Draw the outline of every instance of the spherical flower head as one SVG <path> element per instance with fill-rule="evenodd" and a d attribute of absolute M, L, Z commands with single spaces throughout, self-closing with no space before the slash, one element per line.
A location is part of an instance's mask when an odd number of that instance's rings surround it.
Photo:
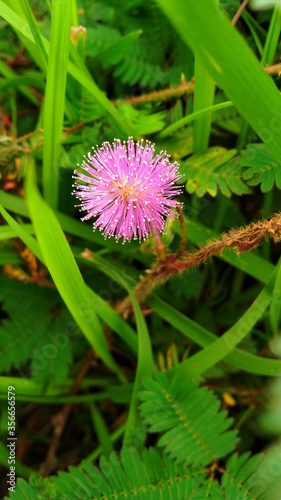
<path fill-rule="evenodd" d="M 86 220 L 95 216 L 94 229 L 100 228 L 105 237 L 115 236 L 117 241 L 122 238 L 123 242 L 133 239 L 145 240 L 152 234 L 156 235 L 163 232 L 166 217 L 177 214 L 175 209 L 181 204 L 172 198 L 181 193 L 181 188 L 175 184 L 180 178 L 177 162 L 169 163 L 169 156 L 164 151 L 154 157 L 154 146 L 149 142 L 142 141 L 135 143 L 131 137 L 127 142 L 121 143 L 120 139 L 115 139 L 113 145 L 105 141 L 100 148 L 96 147 L 88 154 L 80 167 L 82 171 L 75 170 L 74 175 L 75 181 L 73 194 L 82 202 L 77 206 L 88 213 L 81 220 Z"/>

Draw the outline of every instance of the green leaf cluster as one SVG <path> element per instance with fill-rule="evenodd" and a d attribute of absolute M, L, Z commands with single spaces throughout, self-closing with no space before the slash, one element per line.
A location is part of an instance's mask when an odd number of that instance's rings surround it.
<path fill-rule="evenodd" d="M 242 176 L 249 186 L 255 186 L 260 184 L 261 192 L 267 192 L 273 189 L 274 185 L 279 189 L 281 189 L 281 166 L 270 152 L 265 146 L 264 144 L 250 144 L 245 150 L 241 152 L 241 157 L 238 159 L 241 166 L 247 167 Z"/>
<path fill-rule="evenodd" d="M 216 464 L 218 459 L 225 459 L 234 449 L 237 442 L 236 431 L 228 430 L 232 420 L 227 418 L 225 412 L 219 410 L 219 402 L 212 392 L 205 387 L 199 388 L 199 381 L 191 381 L 179 373 L 170 380 L 162 373 L 156 372 L 154 379 L 147 377 L 144 384 L 146 389 L 139 394 L 143 402 L 140 407 L 141 413 L 149 432 L 157 433 L 159 438 L 157 447 L 144 448 L 138 445 L 136 440 L 129 448 L 125 446 L 119 456 L 114 452 L 107 458 L 101 457 L 98 468 L 86 460 L 78 467 L 70 467 L 68 472 L 61 472 L 47 479 L 32 477 L 29 485 L 22 479 L 18 480 L 16 491 L 11 498 L 22 500 L 26 498 L 63 499 L 73 498 L 78 500 L 83 499 L 93 500 L 131 498 L 142 500 L 173 499 L 184 500 L 191 498 L 215 498 L 223 500 L 225 498 L 240 498 L 245 500 L 258 498 L 259 491 L 254 474 L 261 461 L 261 456 L 257 455 L 251 458 L 249 452 L 239 456 L 236 452 L 219 466 L 208 469 L 207 465 Z"/>
<path fill-rule="evenodd" d="M 31 283 L 23 284 L 16 280 L 12 280 L 3 275 L 0 278 L 0 300 L 2 304 L 1 310 L 7 315 L 0 323 L 0 341 L 1 373 L 5 373 L 15 369 L 23 376 L 30 373 L 34 379 L 44 384 L 64 381 L 67 377 L 68 371 L 72 356 L 71 342 L 65 331 L 65 325 L 72 319 L 64 307 L 56 290 Z"/>
<path fill-rule="evenodd" d="M 247 194 L 251 192 L 243 180 L 242 176 L 243 170 L 234 157 L 238 151 L 234 150 L 229 150 L 219 147 L 213 147 L 202 153 L 197 153 L 193 155 L 181 164 L 181 172 L 183 175 L 183 180 L 186 181 L 186 189 L 189 194 L 195 193 L 198 197 L 202 197 L 207 193 L 215 197 L 219 190 L 225 197 L 230 197 L 233 192 L 238 195 Z"/>

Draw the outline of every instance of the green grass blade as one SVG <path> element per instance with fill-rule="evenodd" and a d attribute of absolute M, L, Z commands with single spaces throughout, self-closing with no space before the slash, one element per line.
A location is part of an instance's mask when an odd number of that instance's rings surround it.
<path fill-rule="evenodd" d="M 36 45 L 34 37 L 32 33 L 31 28 L 29 24 L 26 19 L 26 14 L 22 0 L 7 0 L 4 2 L 1 0 L 0 5 L 0 15 L 9 22 L 14 29 L 22 44 L 27 50 L 30 54 L 32 59 L 36 64 L 37 66 L 45 71 L 46 69 L 46 62 L 41 50 L 40 51 L 40 46 Z M 33 26 L 36 31 L 36 35 L 40 36 L 38 28 Z M 34 19 L 33 24 L 37 23 Z"/>
<path fill-rule="evenodd" d="M 148 299 L 149 305 L 153 308 L 154 312 L 194 342 L 202 347 L 206 347 L 216 341 L 218 337 L 183 314 L 154 294 Z M 273 359 L 260 357 L 244 351 L 235 347 L 231 353 L 225 356 L 224 360 L 239 369 L 252 373 L 268 376 L 279 375 L 281 368 L 281 361 Z M 119 269 L 114 265 L 105 260 L 96 254 L 93 258 L 93 263 L 108 276 L 113 278 L 114 280 L 129 291 L 132 290 L 135 283 L 124 279 L 121 274 Z"/>
<path fill-rule="evenodd" d="M 280 7 L 275 6 L 272 16 L 269 28 L 267 35 L 265 44 L 262 55 L 261 63 L 264 65 L 272 65 L 274 62 L 276 52 L 279 40 L 281 25 L 281 12 Z"/>
<path fill-rule="evenodd" d="M 22 86 L 31 86 L 37 88 L 41 91 L 43 92 L 44 90 L 44 86 L 43 82 L 39 78 L 22 76 L 18 77 L 17 76 L 12 78 L 8 79 L 0 85 L 0 93 L 7 89 L 14 88 L 19 89 L 24 87 Z"/>
<path fill-rule="evenodd" d="M 110 249 L 115 251 L 128 253 L 128 248 L 120 242 L 118 243 L 113 239 L 105 239 L 99 231 L 93 231 L 92 227 L 88 224 L 83 223 L 72 218 L 60 212 L 56 211 L 56 215 L 64 231 L 71 234 Z M 0 190 L 0 203 L 8 210 L 25 217 L 30 217 L 26 204 L 24 199 L 16 195 Z M 130 252 L 134 253 L 134 252 L 140 245 L 135 241 L 130 242 Z"/>
<path fill-rule="evenodd" d="M 65 97 L 66 82 L 70 41 L 71 13 L 71 1 L 63 2 L 53 2 L 52 7 L 52 15 L 50 39 L 50 45 L 47 78 L 43 120 L 44 132 L 43 165 L 43 189 L 44 195 L 48 203 L 55 209 L 57 205 L 59 185 L 59 168 L 58 159 L 61 141 L 64 117 Z"/>
<path fill-rule="evenodd" d="M 104 362 L 119 375 L 120 379 L 125 379 L 121 371 L 115 362 L 108 348 L 101 326 L 94 309 L 95 304 L 91 292 L 86 286 L 70 249 L 68 243 L 53 211 L 42 198 L 38 190 L 36 185 L 34 165 L 31 158 L 27 171 L 25 187 L 26 191 L 29 209 L 39 245 L 46 265 L 60 294 L 66 305 L 92 347 L 96 350 Z"/>
<path fill-rule="evenodd" d="M 210 345 L 181 364 L 180 368 L 187 376 L 197 376 L 203 373 L 223 359 L 242 341 L 251 330 L 259 319 L 262 317 L 269 304 L 272 299 L 273 288 L 280 265 L 279 263 L 267 285 L 263 289 L 256 299 L 243 315 L 226 333 L 216 340 Z M 281 375 L 281 365 L 279 370 L 271 375 Z M 180 369 L 176 367 L 170 371 Z"/>
<path fill-rule="evenodd" d="M 271 79 L 264 71 L 246 43 L 219 8 L 215 4 L 212 0 L 205 0 L 203 9 L 201 2 L 194 0 L 187 2 L 176 0 L 172 2 L 168 0 L 157 0 L 158 4 L 170 20 L 182 38 L 198 55 L 206 68 L 236 107 L 241 114 L 270 149 L 277 161 L 281 162 L 280 120 L 281 114 L 281 97 L 278 90 Z M 253 81 L 259 83 L 253 85 Z"/>
<path fill-rule="evenodd" d="M 145 437 L 145 431 L 142 427 L 141 420 L 138 410 L 139 401 L 137 396 L 142 388 L 143 377 L 152 375 L 153 367 L 153 359 L 151 343 L 146 323 L 140 307 L 133 294 L 134 293 L 130 293 L 130 297 L 132 302 L 136 319 L 138 338 L 138 360 L 136 373 L 133 390 L 126 427 L 126 429 L 123 444 L 125 446 L 132 446 L 139 448 L 143 445 Z"/>
<path fill-rule="evenodd" d="M 108 457 L 113 450 L 113 448 L 109 431 L 105 421 L 101 413 L 95 404 L 93 402 L 90 406 L 93 425 L 96 433 L 104 456 Z"/>
<path fill-rule="evenodd" d="M 8 226 L 2 225 L 4 226 L 0 226 L 0 241 L 1 241 L 18 237 L 17 231 Z M 34 229 L 32 225 L 30 224 L 21 224 L 22 227 L 27 234 L 32 234 L 34 233 Z M 0 204 L 0 212 L 6 220 L 7 220 L 3 214 L 4 214 L 4 209 L 3 209 Z"/>
<path fill-rule="evenodd" d="M 28 23 L 30 27 L 35 43 L 39 49 L 41 53 L 42 59 L 44 62 L 45 70 L 47 70 L 47 65 L 48 59 L 45 47 L 42 41 L 41 34 L 38 27 L 38 23 L 37 23 L 32 11 L 30 4 L 27 0 L 22 0 L 22 7 Z"/>
<path fill-rule="evenodd" d="M 195 113 L 206 108 L 212 107 L 214 98 L 215 82 L 201 61 L 197 54 L 195 54 L 195 66 L 194 73 L 195 82 L 193 111 Z M 194 122 L 193 130 L 194 144 L 193 150 L 194 152 L 202 151 L 208 148 L 210 131 L 211 127 L 212 113 L 208 112 L 198 117 Z"/>
<path fill-rule="evenodd" d="M 17 265 L 22 264 L 22 260 L 15 252 L 6 250 L 2 250 L 0 254 L 0 265 L 4 265 L 3 266 L 7 264 L 13 265 Z"/>
<path fill-rule="evenodd" d="M 130 296 L 135 314 L 138 334 L 138 361 L 132 396 L 126 428 L 124 441 L 124 445 L 129 446 L 133 442 L 136 446 L 136 439 L 140 445 L 144 437 L 142 430 L 140 418 L 138 412 L 138 394 L 142 387 L 142 381 L 144 376 L 151 376 L 153 369 L 153 357 L 151 344 L 149 334 L 145 320 L 140 307 L 132 292 L 132 287 L 133 283 L 129 283 L 111 263 L 100 257 L 95 255 L 93 258 L 93 263 L 103 272 L 108 276 L 113 278 L 118 283 L 126 289 Z"/>
<path fill-rule="evenodd" d="M 279 266 L 278 271 L 276 276 L 276 280 L 274 285 L 273 294 L 272 300 L 270 304 L 269 315 L 269 319 L 272 330 L 275 335 L 278 335 L 279 331 L 280 324 L 281 310 L 280 306 L 281 288 L 281 273 L 280 258 L 279 261 Z"/>
<path fill-rule="evenodd" d="M 23 77 L 18 77 L 16 73 L 7 66 L 4 61 L 0 60 L 0 74 L 5 77 L 6 81 L 2 84 L 1 88 L 3 91 L 3 87 L 6 83 L 8 86 L 8 82 L 16 79 L 25 78 Z M 25 86 L 18 85 L 17 88 L 20 93 L 26 97 L 34 104 L 38 106 L 39 102 L 38 98 Z M 38 82 L 38 86 L 40 86 L 39 81 Z M 42 87 L 44 87 L 43 84 Z"/>
<path fill-rule="evenodd" d="M 37 242 L 34 237 L 29 234 L 35 232 L 33 225 L 22 225 L 13 219 L 4 208 L 0 204 L 0 212 L 1 214 L 9 225 L 13 232 L 15 237 L 19 237 L 25 244 L 33 253 L 39 260 L 43 260 L 42 254 L 40 250 Z"/>
<path fill-rule="evenodd" d="M 153 295 L 149 300 L 149 304 L 154 310 L 154 312 L 194 342 L 202 347 L 206 347 L 218 339 L 217 337 L 206 329 L 186 316 L 164 301 L 155 295 Z M 268 376 L 279 375 L 281 368 L 281 361 L 276 359 L 264 358 L 244 351 L 235 347 L 231 353 L 225 356 L 224 361 L 244 371 L 261 375 Z"/>
<path fill-rule="evenodd" d="M 154 294 L 148 299 L 149 305 L 153 308 L 154 312 L 194 342 L 202 347 L 206 347 L 216 341 L 217 337 L 212 333 L 183 314 Z M 280 374 L 281 366 L 281 361 L 273 359 L 260 357 L 244 351 L 235 347 L 224 359 L 227 363 L 231 364 L 237 368 L 252 373 L 268 376 L 275 376 Z M 114 265 L 95 255 L 93 261 L 102 272 L 111 277 L 118 283 L 129 291 L 132 290 L 135 283 L 124 279 L 121 275 L 120 270 Z"/>
<path fill-rule="evenodd" d="M 234 106 L 234 105 L 230 100 L 225 102 L 221 103 L 211 106 L 207 108 L 201 109 L 186 116 L 175 122 L 171 125 L 166 128 L 157 135 L 161 140 L 189 123 L 207 115 L 209 115 L 214 112 L 223 109 Z"/>

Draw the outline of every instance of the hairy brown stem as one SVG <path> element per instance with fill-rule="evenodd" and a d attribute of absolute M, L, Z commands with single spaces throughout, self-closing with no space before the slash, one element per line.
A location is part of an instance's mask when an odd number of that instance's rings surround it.
<path fill-rule="evenodd" d="M 267 219 L 252 223 L 245 227 L 230 230 L 229 232 L 223 234 L 219 239 L 211 240 L 204 246 L 197 250 L 190 252 L 179 252 L 169 255 L 165 261 L 157 262 L 153 269 L 146 271 L 147 276 L 142 278 L 140 282 L 134 289 L 134 295 L 141 304 L 151 292 L 157 287 L 164 284 L 172 277 L 178 275 L 187 270 L 203 263 L 209 258 L 215 255 L 220 255 L 223 250 L 233 248 L 238 254 L 244 252 L 252 250 L 260 244 L 263 238 L 267 237 L 271 237 L 275 243 L 281 240 L 281 213 L 278 213 Z M 118 307 L 118 313 L 126 316 L 131 309 L 131 304 L 130 299 L 128 296 Z"/>

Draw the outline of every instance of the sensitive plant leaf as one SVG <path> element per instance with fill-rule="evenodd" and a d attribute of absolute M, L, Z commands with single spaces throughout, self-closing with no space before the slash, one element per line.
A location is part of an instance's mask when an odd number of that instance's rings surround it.
<path fill-rule="evenodd" d="M 230 197 L 233 192 L 238 195 L 247 194 L 251 192 L 242 179 L 243 168 L 237 162 L 234 158 L 237 152 L 236 150 L 230 150 L 220 147 L 213 147 L 202 153 L 197 153 L 193 155 L 187 160 L 181 163 L 180 171 L 183 175 L 182 180 L 187 180 L 186 185 L 186 189 L 189 194 L 195 193 L 198 197 L 202 197 L 207 193 L 215 198 L 219 189 L 225 197 Z"/>
<path fill-rule="evenodd" d="M 199 500 L 199 498 L 208 498 L 208 484 L 204 482 L 205 470 L 196 470 L 196 474 L 190 467 L 183 464 L 177 464 L 166 456 L 162 457 L 156 449 L 152 448 L 145 450 L 140 454 L 133 448 L 128 449 L 124 448 L 119 457 L 115 452 L 111 454 L 109 459 L 101 458 L 99 468 L 88 462 L 83 462 L 80 467 L 70 467 L 68 472 L 58 472 L 58 475 L 47 478 L 32 478 L 31 485 L 19 478 L 15 489 L 15 493 L 11 493 L 11 498 L 15 500 L 26 500 L 26 498 L 38 498 L 64 500 L 70 499 L 74 500 L 103 500 L 111 498 L 118 500 L 125 498 L 138 498 L 144 500 L 182 499 Z"/>
<path fill-rule="evenodd" d="M 222 488 L 226 497 L 234 500 L 250 498 L 254 500 L 260 492 L 260 483 L 257 479 L 256 474 L 257 469 L 262 459 L 262 455 L 257 455 L 250 458 L 250 453 L 248 452 L 240 456 L 236 453 L 231 456 L 227 462 L 224 473 L 222 477 Z"/>
<path fill-rule="evenodd" d="M 153 379 L 145 378 L 144 385 L 146 390 L 140 393 L 140 398 L 144 401 L 140 407 L 141 413 L 150 432 L 158 432 L 163 433 L 158 443 L 170 457 L 176 459 L 178 463 L 192 464 L 193 467 L 207 465 L 214 459 L 227 455 L 233 450 L 237 440 L 236 431 L 228 431 L 232 421 L 226 417 L 226 412 L 219 412 L 219 402 L 212 392 L 203 387 L 199 389 L 199 383 L 183 377 L 180 373 L 176 374 L 170 382 L 164 374 L 157 372 Z"/>
<path fill-rule="evenodd" d="M 108 46 L 112 45 L 121 39 L 121 33 L 116 29 L 103 24 L 99 24 L 94 27 L 95 28 L 91 27 L 87 28 L 86 39 L 86 44 L 85 51 L 87 56 L 94 58 L 102 51 Z"/>
<path fill-rule="evenodd" d="M 118 500 L 135 498 L 142 500 L 175 500 L 193 500 L 210 499 L 223 500 L 227 498 L 234 500 L 254 500 L 264 491 L 264 481 L 260 480 L 260 476 L 255 475 L 255 471 L 260 461 L 260 456 L 249 458 L 248 452 L 241 456 L 233 455 L 227 463 L 225 472 L 220 466 L 221 481 L 212 478 L 204 468 L 192 467 L 172 461 L 167 455 L 161 456 L 158 450 L 154 448 L 144 449 L 141 454 L 132 447 L 128 449 L 124 448 L 119 457 L 115 452 L 110 454 L 109 459 L 101 457 L 99 467 L 85 461 L 78 467 L 69 467 L 69 472 L 63 472 L 59 471 L 57 476 L 46 478 L 31 476 L 29 484 L 22 479 L 18 479 L 15 490 L 9 497 L 15 500 L 37 499 L 74 500 L 108 500 L 112 498 Z"/>
<path fill-rule="evenodd" d="M 96 55 L 97 60 L 99 60 L 104 68 L 108 67 L 108 66 L 116 64 L 123 59 L 126 55 L 128 51 L 134 43 L 140 36 L 143 31 L 139 30 L 138 31 L 130 33 L 124 36 L 118 40 L 107 46 Z"/>
<path fill-rule="evenodd" d="M 36 284 L 24 284 L 18 281 L 8 279 L 3 274 L 0 278 L 0 300 L 2 303 L 2 310 L 7 314 L 7 318 L 2 319 L 0 326 L 0 368 L 1 372 L 10 370 L 12 368 L 18 368 L 32 357 L 37 347 L 41 342 L 46 343 L 48 331 L 52 331 L 54 324 L 51 313 L 53 308 L 59 301 L 59 297 L 56 291 Z"/>
<path fill-rule="evenodd" d="M 271 190 L 275 184 L 279 190 L 281 187 L 281 164 L 277 162 L 271 153 L 266 148 L 263 144 L 252 144 L 247 146 L 246 150 L 242 151 L 238 161 L 241 166 L 248 167 L 243 174 L 243 179 L 246 180 L 248 185 L 255 186 L 261 183 L 261 192 L 267 192 Z"/>
<path fill-rule="evenodd" d="M 165 113 L 163 112 L 151 113 L 150 111 L 145 109 L 139 110 L 134 109 L 130 104 L 119 101 L 117 106 L 121 117 L 123 116 L 125 120 L 129 120 L 132 125 L 132 130 L 134 131 L 134 135 L 139 136 L 148 135 L 159 131 L 163 129 L 165 122 L 164 123 Z"/>

